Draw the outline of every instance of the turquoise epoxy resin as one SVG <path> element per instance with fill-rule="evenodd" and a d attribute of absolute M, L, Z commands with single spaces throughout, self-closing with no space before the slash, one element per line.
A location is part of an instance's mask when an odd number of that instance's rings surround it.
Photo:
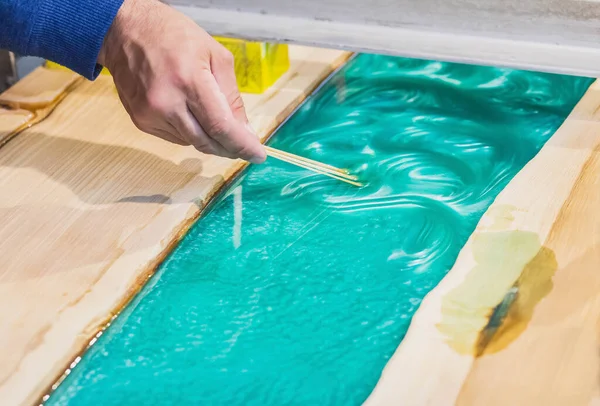
<path fill-rule="evenodd" d="M 193 228 L 138 297 L 107 330 L 47 402 L 53 405 L 193 404 L 202 405 L 358 405 L 371 393 L 385 364 L 402 339 L 421 300 L 445 276 L 484 211 L 513 176 L 540 150 L 591 84 L 591 79 L 361 54 L 346 65 L 277 132 L 272 144 L 277 148 L 357 172 L 368 184 L 361 189 L 270 159 L 265 165 L 252 166 Z"/>

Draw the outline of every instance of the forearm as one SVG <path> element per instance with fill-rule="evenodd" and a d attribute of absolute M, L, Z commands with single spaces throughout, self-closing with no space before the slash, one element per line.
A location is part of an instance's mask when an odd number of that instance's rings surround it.
<path fill-rule="evenodd" d="M 36 56 L 51 60 L 67 67 L 91 80 L 97 76 L 101 68 L 97 63 L 98 56 L 104 38 L 123 1 L 124 0 L 0 0 L 0 48 L 7 49 L 22 55 Z"/>

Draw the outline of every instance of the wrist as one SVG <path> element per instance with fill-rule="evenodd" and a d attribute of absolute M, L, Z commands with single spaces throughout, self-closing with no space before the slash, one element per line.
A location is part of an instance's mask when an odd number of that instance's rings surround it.
<path fill-rule="evenodd" d="M 138 3 L 146 3 L 149 1 L 128 0 L 124 0 L 104 38 L 97 60 L 99 64 L 106 67 L 111 70 L 115 54 L 121 49 L 125 41 L 127 28 L 131 29 L 135 21 L 132 19 L 134 15 L 133 13 L 134 9 L 138 8 L 138 12 L 142 12 L 145 10 L 139 10 L 140 6 L 144 5 Z"/>
<path fill-rule="evenodd" d="M 108 49 L 113 48 L 114 39 L 112 39 L 113 33 L 114 22 L 109 29 L 103 41 L 100 51 L 98 55 L 97 62 L 98 64 L 108 68 Z"/>

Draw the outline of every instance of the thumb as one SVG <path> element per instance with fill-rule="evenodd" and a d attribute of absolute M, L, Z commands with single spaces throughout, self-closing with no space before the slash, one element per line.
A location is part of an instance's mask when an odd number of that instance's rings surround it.
<path fill-rule="evenodd" d="M 234 156 L 256 163 L 262 163 L 266 158 L 266 151 L 258 138 L 249 128 L 245 114 L 241 118 L 239 109 L 234 113 L 225 94 L 221 89 L 212 73 L 207 69 L 198 70 L 197 76 L 188 101 L 188 105 L 194 116 L 208 136 L 215 140 Z"/>

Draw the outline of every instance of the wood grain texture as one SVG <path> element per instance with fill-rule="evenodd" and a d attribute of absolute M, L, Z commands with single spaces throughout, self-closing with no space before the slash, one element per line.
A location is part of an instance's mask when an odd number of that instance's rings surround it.
<path fill-rule="evenodd" d="M 202 155 L 192 148 L 176 146 L 140 132 L 134 127 L 122 106 L 110 77 L 101 76 L 94 82 L 80 82 L 74 87 L 70 77 L 57 80 L 56 73 L 43 69 L 35 72 L 33 77 L 45 90 L 38 99 L 35 90 L 22 84 L 0 98 L 14 107 L 38 109 L 53 104 L 56 89 L 71 89 L 49 117 L 21 133 L 0 149 L 0 289 L 0 397 L 6 405 L 31 404 L 37 401 L 105 324 L 137 291 L 214 195 L 231 177 L 245 166 L 243 162 Z M 351 55 L 344 52 L 291 46 L 290 52 L 292 61 L 290 70 L 264 95 L 243 95 L 251 123 L 263 139 L 330 73 Z M 27 109 L 0 115 L 0 132 L 21 122 Z"/>
<path fill-rule="evenodd" d="M 46 107 L 57 102 L 70 87 L 82 80 L 80 76 L 70 71 L 62 70 L 50 70 L 42 68 L 35 70 L 0 95 L 0 105 L 28 110 L 35 110 Z"/>
<path fill-rule="evenodd" d="M 43 68 L 39 68 L 18 82 L 6 91 L 0 94 L 0 146 L 6 143 L 15 135 L 24 129 L 29 127 L 46 118 L 67 94 L 69 89 L 77 85 L 83 78 L 73 72 L 50 70 Z"/>
<path fill-rule="evenodd" d="M 0 146 L 6 142 L 15 134 L 26 127 L 34 118 L 35 114 L 27 110 L 19 109 L 11 109 L 0 106 Z"/>
<path fill-rule="evenodd" d="M 414 317 L 407 335 L 386 367 L 366 405 L 556 405 L 585 406 L 598 404 L 600 387 L 600 215 L 600 82 L 596 81 L 564 123 L 538 154 L 504 189 L 487 211 L 445 278 L 425 299 Z"/>

